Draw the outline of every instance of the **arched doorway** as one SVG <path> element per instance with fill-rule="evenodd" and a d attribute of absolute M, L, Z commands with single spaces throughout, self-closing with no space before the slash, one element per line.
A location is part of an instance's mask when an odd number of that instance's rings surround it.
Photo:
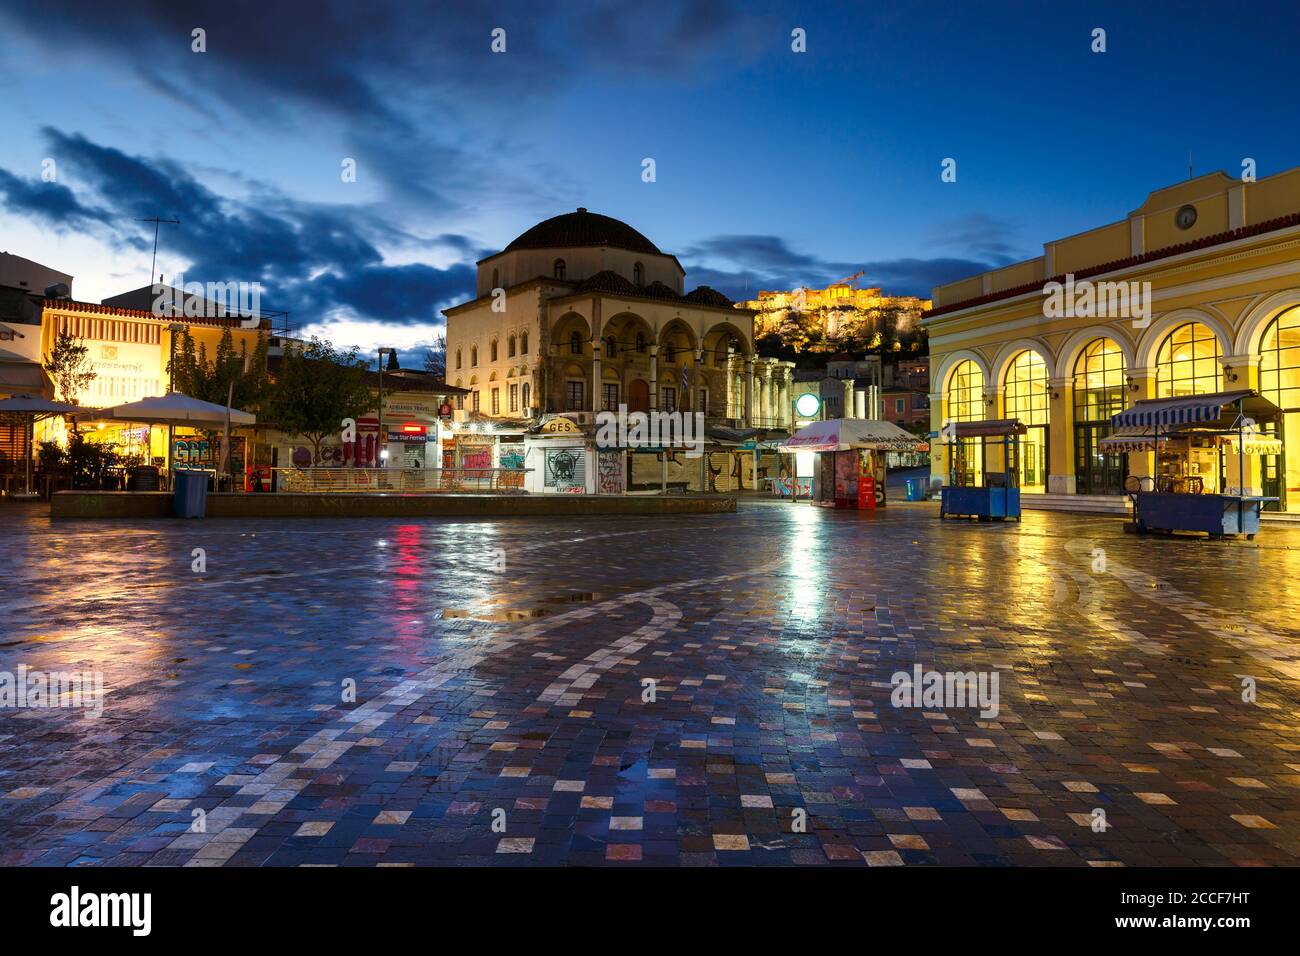
<path fill-rule="evenodd" d="M 1261 394 L 1284 411 L 1280 437 L 1284 440 L 1282 455 L 1261 456 L 1261 482 L 1263 495 L 1281 498 L 1278 504 L 1269 503 L 1266 507 L 1291 511 L 1300 510 L 1300 494 L 1288 494 L 1288 490 L 1300 492 L 1300 306 L 1280 313 L 1266 328 L 1261 339 L 1259 376 Z M 1277 434 L 1278 428 L 1274 423 L 1267 423 L 1260 428 L 1267 434 Z"/>
<path fill-rule="evenodd" d="M 1028 349 L 1017 354 L 1008 368 L 1004 381 L 1006 417 L 1017 418 L 1029 428 L 1021 442 L 1019 458 L 1019 485 L 1022 492 L 1042 494 L 1047 490 L 1049 434 L 1049 409 L 1048 376 L 1045 361 L 1037 352 Z"/>
<path fill-rule="evenodd" d="M 649 387 L 646 381 L 640 378 L 629 381 L 627 389 L 627 404 L 629 412 L 649 412 Z"/>
<path fill-rule="evenodd" d="M 1098 442 L 1112 433 L 1110 417 L 1126 408 L 1126 367 L 1124 354 L 1120 346 L 1110 338 L 1096 338 L 1085 347 L 1076 361 L 1073 373 L 1073 407 L 1076 491 L 1080 494 L 1122 494 L 1127 458 L 1123 453 L 1103 452 L 1099 448 Z"/>
<path fill-rule="evenodd" d="M 946 418 L 952 422 L 977 421 L 984 418 L 984 373 L 974 361 L 968 359 L 960 362 L 953 370 L 949 378 L 945 399 Z M 983 444 L 980 438 L 966 438 L 955 441 L 951 450 L 949 484 L 955 486 L 969 486 L 981 484 L 983 479 Z"/>

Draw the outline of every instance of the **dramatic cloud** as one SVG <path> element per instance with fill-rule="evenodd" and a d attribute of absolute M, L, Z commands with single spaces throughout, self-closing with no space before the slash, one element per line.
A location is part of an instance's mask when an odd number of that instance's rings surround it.
<path fill-rule="evenodd" d="M 539 100 L 609 69 L 648 75 L 698 75 L 758 51 L 759 18 L 741 18 L 739 4 L 722 1 L 665 0 L 655 4 L 542 4 L 532 0 L 501 0 L 481 9 L 472 4 L 443 3 L 431 8 L 399 0 L 315 0 L 310 4 L 265 3 L 260 0 L 127 0 L 90 4 L 82 0 L 9 0 L 0 7 L 0 30 L 44 50 L 50 41 L 48 24 L 57 24 L 59 48 L 133 71 L 144 84 L 213 123 L 229 117 L 268 136 L 330 128 L 344 150 L 387 185 L 389 198 L 427 210 L 450 211 L 477 198 L 489 182 L 497 197 L 536 197 L 565 186 L 519 160 L 520 143 L 507 143 L 514 117 L 525 115 Z M 495 29 L 506 30 L 506 53 L 492 55 L 489 46 Z M 203 29 L 206 52 L 193 52 L 192 32 Z"/>
<path fill-rule="evenodd" d="M 342 318 L 370 319 L 395 324 L 439 323 L 439 308 L 472 295 L 475 272 L 471 264 L 462 262 L 439 268 L 423 264 L 389 264 L 375 241 L 393 238 L 394 231 L 364 206 L 331 206 L 295 201 L 262 185 L 244 200 L 220 196 L 173 162 L 135 156 L 48 128 L 42 132 L 51 150 L 90 195 L 80 196 L 61 184 L 24 180 L 0 169 L 0 194 L 5 212 L 26 216 L 52 227 L 86 231 L 112 245 L 143 251 L 151 247 L 152 232 L 135 219 L 160 212 L 181 222 L 166 229 L 168 251 L 187 260 L 186 281 L 261 283 L 265 307 L 290 311 L 295 326 Z M 429 240 L 428 246 L 464 253 L 477 248 L 468 237 L 444 233 Z"/>

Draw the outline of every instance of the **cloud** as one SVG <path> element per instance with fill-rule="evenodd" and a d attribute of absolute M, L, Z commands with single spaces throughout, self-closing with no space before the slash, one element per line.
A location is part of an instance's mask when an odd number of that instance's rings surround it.
<path fill-rule="evenodd" d="M 1005 265 L 1024 257 L 1015 226 L 1006 220 L 983 213 L 972 213 L 937 222 L 930 232 L 930 242 L 942 247 L 961 250 L 968 255 L 992 263 L 992 267 Z"/>
<path fill-rule="evenodd" d="M 156 214 L 180 219 L 180 225 L 165 227 L 168 257 L 186 259 L 186 281 L 262 283 L 262 301 L 268 308 L 290 311 L 295 326 L 333 318 L 369 319 L 391 324 L 425 324 L 435 321 L 440 307 L 473 295 L 475 271 L 471 264 L 457 261 L 443 268 L 417 263 L 388 263 L 378 243 L 394 238 L 393 229 L 367 207 L 299 202 L 260 184 L 248 198 L 221 196 L 174 162 L 137 156 L 47 127 L 42 133 L 52 153 L 85 184 L 85 197 L 60 184 L 25 181 L 0 168 L 0 192 L 5 210 L 58 228 L 81 229 L 109 243 L 146 250 L 153 237 L 134 219 Z M 464 252 L 475 246 L 467 237 L 445 232 L 430 239 L 427 246 Z"/>
<path fill-rule="evenodd" d="M 82 0 L 8 0 L 0 6 L 0 32 L 25 39 L 39 55 L 49 47 L 48 24 L 57 23 L 60 50 L 117 71 L 128 70 L 154 92 L 228 129 L 241 123 L 263 135 L 315 135 L 336 143 L 387 187 L 389 199 L 426 210 L 451 211 L 488 191 L 534 198 L 557 186 L 540 175 L 529 176 L 514 158 L 527 144 L 508 142 L 513 123 L 564 87 L 579 87 L 611 69 L 680 80 L 752 56 L 757 19 L 742 15 L 738 0 L 662 0 L 655 4 L 544 4 L 531 0 L 498 0 L 486 9 L 474 4 L 443 3 L 434 12 L 403 0 L 315 0 L 310 4 L 267 3 L 262 0 L 126 0 L 89 4 Z M 491 53 L 492 30 L 506 30 L 506 53 Z M 191 36 L 196 28 L 205 31 L 206 52 L 193 52 Z"/>
<path fill-rule="evenodd" d="M 716 236 L 693 245 L 681 255 L 690 285 L 707 284 L 736 300 L 751 299 L 758 290 L 786 290 L 802 286 L 820 288 L 860 271 L 864 273 L 858 280 L 861 286 L 880 286 L 888 294 L 930 296 L 933 287 L 994 267 L 983 259 L 961 257 L 905 258 L 858 263 L 826 260 L 795 250 L 781 237 L 762 234 L 728 234 Z"/>

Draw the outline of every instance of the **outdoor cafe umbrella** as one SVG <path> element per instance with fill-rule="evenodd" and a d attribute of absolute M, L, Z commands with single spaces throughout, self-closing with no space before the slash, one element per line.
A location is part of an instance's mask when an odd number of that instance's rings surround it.
<path fill-rule="evenodd" d="M 29 394 L 19 394 L 0 401 L 0 415 L 12 415 L 19 418 L 25 418 L 27 422 L 27 445 L 25 485 L 24 497 L 31 497 L 31 447 L 34 422 L 38 419 L 84 411 L 80 407 Z"/>
<path fill-rule="evenodd" d="M 153 396 L 129 403 L 99 410 L 82 417 L 90 421 L 113 421 L 212 429 L 223 427 L 255 424 L 256 416 L 252 413 L 197 399 L 180 392 L 173 391 L 161 396 Z M 168 457 L 170 461 L 171 450 L 169 446 Z"/>

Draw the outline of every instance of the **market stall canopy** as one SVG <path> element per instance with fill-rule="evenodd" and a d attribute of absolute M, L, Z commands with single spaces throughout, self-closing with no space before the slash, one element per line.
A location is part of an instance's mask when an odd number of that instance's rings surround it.
<path fill-rule="evenodd" d="M 184 427 L 219 427 L 225 424 L 227 411 L 224 405 L 199 400 L 179 392 L 170 392 L 165 395 L 150 397 L 134 402 L 90 412 L 77 418 L 90 421 L 122 421 L 161 425 L 174 425 Z M 229 413 L 231 426 L 252 425 L 257 420 L 254 414 L 232 408 Z"/>
<path fill-rule="evenodd" d="M 888 421 L 856 419 L 832 419 L 810 423 L 778 447 L 780 451 L 789 453 L 803 451 L 819 452 L 842 451 L 856 448 L 898 452 L 929 451 L 928 442 Z"/>
<path fill-rule="evenodd" d="M 88 410 L 82 407 L 55 401 L 34 394 L 18 394 L 0 401 L 0 414 L 34 415 L 38 417 L 65 414 L 83 413 Z"/>
<path fill-rule="evenodd" d="M 989 437 L 1005 436 L 1013 434 L 1018 434 L 1022 435 L 1027 433 L 1027 426 L 1018 419 L 1001 419 L 961 422 L 950 422 L 945 427 L 945 433 L 954 438 Z"/>
<path fill-rule="evenodd" d="M 1243 414 L 1257 421 L 1277 420 L 1281 409 L 1249 388 L 1232 391 L 1174 398 L 1140 400 L 1129 408 L 1110 417 L 1112 426 L 1118 429 L 1135 429 L 1156 426 L 1166 429 L 1181 425 L 1197 424 L 1210 428 L 1232 428 L 1237 418 L 1237 404 L 1241 402 Z"/>

